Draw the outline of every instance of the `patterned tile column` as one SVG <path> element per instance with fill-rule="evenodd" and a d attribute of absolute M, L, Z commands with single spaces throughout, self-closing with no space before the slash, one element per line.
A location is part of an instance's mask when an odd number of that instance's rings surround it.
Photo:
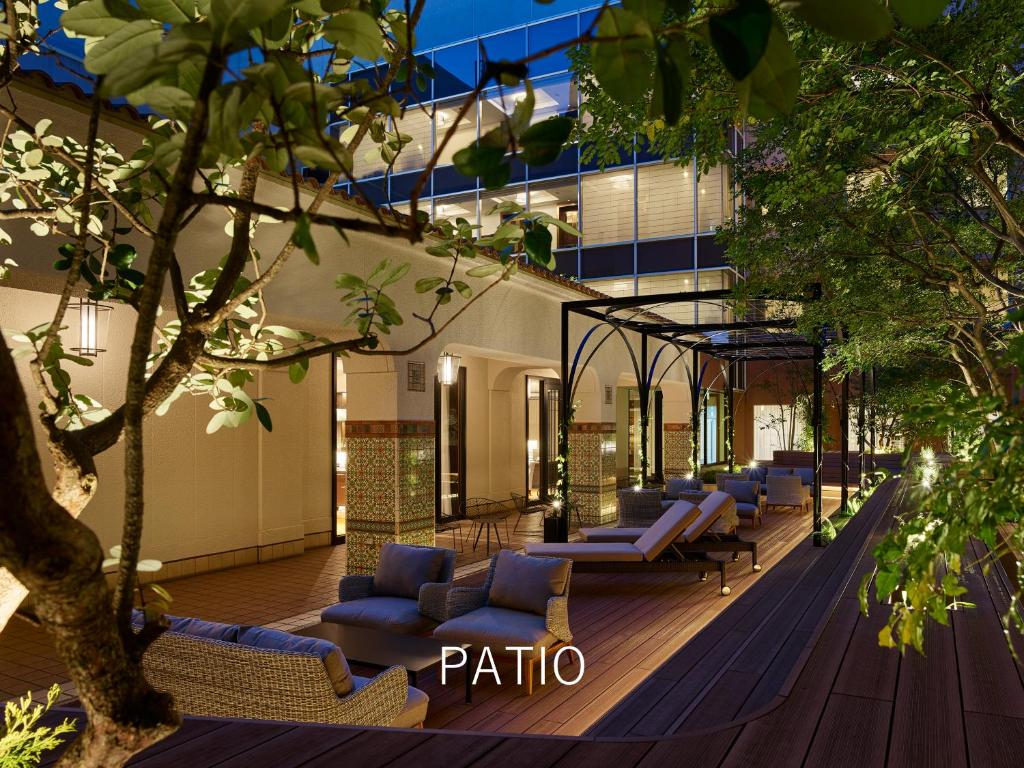
<path fill-rule="evenodd" d="M 663 430 L 664 450 L 663 457 L 664 477 L 682 477 L 692 472 L 691 459 L 692 454 L 691 433 L 691 427 L 689 423 L 663 423 Z"/>
<path fill-rule="evenodd" d="M 434 539 L 434 441 L 435 429 L 433 421 L 347 421 L 346 436 L 348 446 L 346 530 L 347 573 L 372 573 L 376 567 L 380 548 L 387 542 L 433 545 Z"/>
<path fill-rule="evenodd" d="M 576 423 L 571 426 L 569 438 L 570 447 L 569 468 L 571 484 L 570 491 L 584 524 L 605 524 L 616 520 L 615 423 Z"/>

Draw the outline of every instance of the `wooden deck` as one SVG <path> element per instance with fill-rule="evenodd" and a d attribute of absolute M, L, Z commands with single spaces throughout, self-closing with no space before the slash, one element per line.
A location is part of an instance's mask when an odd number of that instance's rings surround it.
<path fill-rule="evenodd" d="M 711 767 L 844 766 L 1018 768 L 1024 764 L 1024 680 L 1003 639 L 999 616 L 1006 606 L 1007 591 L 999 573 L 973 566 L 966 577 L 975 609 L 953 611 L 951 628 L 933 628 L 927 639 L 927 657 L 911 652 L 905 657 L 877 646 L 877 631 L 886 619 L 880 608 L 867 617 L 860 615 L 855 593 L 861 575 L 871 569 L 870 546 L 892 522 L 894 483 L 881 490 L 821 558 L 796 548 L 680 651 L 669 654 L 654 675 L 582 736 L 568 738 L 443 730 L 408 731 L 189 719 L 179 733 L 133 761 L 139 766 L 323 766 L 345 764 L 369 768 L 388 765 L 550 768 L 593 765 Z M 624 619 L 619 642 L 629 642 L 630 619 Z M 978 544 L 971 554 L 982 563 L 987 552 Z M 480 730 L 497 717 L 484 715 L 477 723 Z M 615 651 L 606 646 L 607 663 L 612 664 Z"/>

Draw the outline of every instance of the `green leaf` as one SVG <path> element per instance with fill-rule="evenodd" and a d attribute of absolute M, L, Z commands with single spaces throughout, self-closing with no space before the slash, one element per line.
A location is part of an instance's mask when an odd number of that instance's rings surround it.
<path fill-rule="evenodd" d="M 496 273 L 502 270 L 502 265 L 498 263 L 493 263 L 474 267 L 467 271 L 467 275 L 471 277 L 485 277 Z"/>
<path fill-rule="evenodd" d="M 249 31 L 269 21 L 283 9 L 287 0 L 211 0 L 208 14 L 211 26 L 221 42 L 225 42 L 236 37 L 248 35 Z"/>
<path fill-rule="evenodd" d="M 273 432 L 273 426 L 271 416 L 267 408 L 258 402 L 254 402 L 255 410 L 258 420 L 267 432 Z"/>
<path fill-rule="evenodd" d="M 899 571 L 895 571 L 881 570 L 876 577 L 876 594 L 879 601 L 881 601 L 888 597 L 899 585 L 901 579 L 901 575 Z"/>
<path fill-rule="evenodd" d="M 309 363 L 308 359 L 304 359 L 289 365 L 288 372 L 289 378 L 292 383 L 297 384 L 303 381 L 308 371 Z"/>
<path fill-rule="evenodd" d="M 913 27 L 923 27 L 929 25 L 941 17 L 949 4 L 949 0 L 891 0 L 890 6 L 904 23 Z"/>
<path fill-rule="evenodd" d="M 139 0 L 139 8 L 147 17 L 163 22 L 174 24 L 183 24 L 191 21 L 195 14 L 195 0 Z"/>
<path fill-rule="evenodd" d="M 415 291 L 418 293 L 425 293 L 433 290 L 445 282 L 443 278 L 439 277 L 429 277 L 417 280 L 415 284 Z"/>
<path fill-rule="evenodd" d="M 302 248 L 311 262 L 316 265 L 319 265 L 319 257 L 314 239 L 311 233 L 311 224 L 309 216 L 304 212 L 296 222 L 292 235 L 292 240 L 296 246 Z"/>
<path fill-rule="evenodd" d="M 570 135 L 574 122 L 571 118 L 559 116 L 546 119 L 531 126 L 520 136 L 521 154 L 522 158 L 528 165 L 537 166 L 548 164 L 557 159 Z"/>
<path fill-rule="evenodd" d="M 78 34 L 91 37 L 105 37 L 113 34 L 131 21 L 140 20 L 144 17 L 138 10 L 123 0 L 88 0 L 75 6 L 61 15 L 60 22 L 65 29 Z"/>
<path fill-rule="evenodd" d="M 554 260 L 551 252 L 552 236 L 550 230 L 542 226 L 534 226 L 525 232 L 523 239 L 523 244 L 526 252 L 531 261 L 549 269 L 554 266 Z"/>
<path fill-rule="evenodd" d="M 886 8 L 877 0 L 799 0 L 787 6 L 794 14 L 816 28 L 838 39 L 853 42 L 864 42 L 882 38 L 891 32 L 894 26 L 892 18 Z"/>
<path fill-rule="evenodd" d="M 743 80 L 752 72 L 765 53 L 772 27 L 773 15 L 767 0 L 740 0 L 736 5 L 724 13 L 713 15 L 709 21 L 709 31 L 712 45 L 729 74 L 737 81 Z"/>
<path fill-rule="evenodd" d="M 690 64 L 689 48 L 684 40 L 674 39 L 664 48 L 658 48 L 654 84 L 654 90 L 650 112 L 652 117 L 664 116 L 666 123 L 672 126 L 676 125 L 681 118 L 684 100 L 689 96 Z"/>
<path fill-rule="evenodd" d="M 498 147 L 481 140 L 454 153 L 453 162 L 457 170 L 462 174 L 468 176 L 478 176 L 486 188 L 491 189 L 499 188 L 506 185 L 511 175 L 511 166 L 505 159 L 506 152 L 504 146 Z"/>
<path fill-rule="evenodd" d="M 628 11 L 646 19 L 651 26 L 655 27 L 659 25 L 664 15 L 666 3 L 665 0 L 623 0 L 622 5 Z"/>
<path fill-rule="evenodd" d="M 157 46 L 161 41 L 163 32 L 161 25 L 149 20 L 141 20 L 131 22 L 121 27 L 92 46 L 85 57 L 84 63 L 89 71 L 95 74 L 106 74 L 123 62 L 136 58 L 142 50 Z"/>
<path fill-rule="evenodd" d="M 408 272 L 411 267 L 411 263 L 403 263 L 392 270 L 380 285 L 381 288 L 388 286 L 397 282 Z"/>
<path fill-rule="evenodd" d="M 470 298 L 472 295 L 472 288 L 463 281 L 455 280 L 451 284 L 459 294 L 464 298 Z"/>
<path fill-rule="evenodd" d="M 361 11 L 351 10 L 340 13 L 328 20 L 324 25 L 324 37 L 331 42 L 337 43 L 357 56 L 373 61 L 383 54 L 383 36 L 375 19 L 370 15 Z"/>
<path fill-rule="evenodd" d="M 645 19 L 629 11 L 613 7 L 602 12 L 598 26 L 598 37 L 592 47 L 593 72 L 598 82 L 611 98 L 625 104 L 636 103 L 643 95 L 651 78 L 653 67 L 651 52 L 654 42 L 652 30 Z"/>
<path fill-rule="evenodd" d="M 763 57 L 747 80 L 749 84 L 749 112 L 756 117 L 766 119 L 789 113 L 794 105 L 800 86 L 800 68 L 784 29 L 776 20 L 773 25 L 767 48 Z"/>

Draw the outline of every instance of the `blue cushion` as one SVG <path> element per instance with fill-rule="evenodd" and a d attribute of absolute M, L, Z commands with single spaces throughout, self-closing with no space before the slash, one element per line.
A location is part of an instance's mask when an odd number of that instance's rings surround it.
<path fill-rule="evenodd" d="M 420 587 L 424 584 L 438 581 L 444 565 L 446 550 L 439 548 L 391 543 L 385 543 L 380 551 L 379 562 L 373 577 L 373 594 L 407 598 L 417 600 Z"/>
<path fill-rule="evenodd" d="M 759 505 L 750 503 L 741 502 L 737 502 L 736 507 L 737 515 L 744 517 L 755 517 L 759 511 Z"/>
<path fill-rule="evenodd" d="M 767 470 L 767 476 L 788 476 L 792 474 L 792 469 L 787 467 L 768 467 Z"/>
<path fill-rule="evenodd" d="M 793 474 L 799 476 L 801 479 L 802 485 L 813 486 L 814 482 L 814 469 L 809 467 L 806 468 L 802 467 L 793 469 Z"/>
<path fill-rule="evenodd" d="M 729 480 L 725 484 L 725 492 L 734 498 L 737 503 L 741 503 L 754 504 L 758 503 L 758 484 L 754 481 Z"/>
<path fill-rule="evenodd" d="M 238 643 L 250 647 L 291 652 L 317 656 L 323 661 L 334 690 L 339 695 L 346 695 L 353 689 L 352 677 L 346 660 L 337 646 L 332 642 L 318 638 L 304 637 L 277 630 L 255 626 L 239 628 Z"/>
<path fill-rule="evenodd" d="M 417 601 L 406 598 L 383 596 L 374 596 L 335 604 L 325 609 L 321 615 L 321 621 L 345 625 L 380 629 L 399 634 L 418 634 L 429 631 L 436 623 L 428 617 L 420 614 Z"/>
<path fill-rule="evenodd" d="M 238 625 L 206 621 L 194 618 L 166 615 L 165 618 L 169 623 L 168 631 L 198 637 L 233 643 L 238 641 L 239 627 Z M 144 611 L 137 609 L 132 610 L 132 625 L 141 629 L 145 622 Z"/>
<path fill-rule="evenodd" d="M 665 495 L 666 499 L 673 500 L 677 500 L 680 493 L 688 491 L 698 491 L 703 490 L 703 480 L 699 477 L 682 478 L 672 478 L 668 480 L 666 484 Z"/>
<path fill-rule="evenodd" d="M 535 614 L 492 606 L 486 606 L 446 621 L 434 630 L 433 637 L 438 640 L 472 644 L 475 648 L 490 647 L 492 653 L 506 655 L 508 646 L 527 646 L 532 649 L 531 656 L 539 655 L 541 647 L 550 647 L 557 639 L 547 630 L 545 618 Z"/>
<path fill-rule="evenodd" d="M 762 466 L 757 466 L 753 467 L 745 467 L 740 470 L 750 481 L 759 481 L 763 487 L 766 482 L 767 472 L 767 468 Z"/>

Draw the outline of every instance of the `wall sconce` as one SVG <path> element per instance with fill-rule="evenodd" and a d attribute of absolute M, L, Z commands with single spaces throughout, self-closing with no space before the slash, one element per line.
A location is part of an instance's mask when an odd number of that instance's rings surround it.
<path fill-rule="evenodd" d="M 70 348 L 83 357 L 97 357 L 100 352 L 106 351 L 106 342 L 109 325 L 109 315 L 111 307 L 86 298 L 72 299 L 69 309 L 79 313 L 78 345 Z"/>
<path fill-rule="evenodd" d="M 438 381 L 444 385 L 455 385 L 458 379 L 458 373 L 461 361 L 461 356 L 445 352 L 438 358 L 437 373 Z"/>

